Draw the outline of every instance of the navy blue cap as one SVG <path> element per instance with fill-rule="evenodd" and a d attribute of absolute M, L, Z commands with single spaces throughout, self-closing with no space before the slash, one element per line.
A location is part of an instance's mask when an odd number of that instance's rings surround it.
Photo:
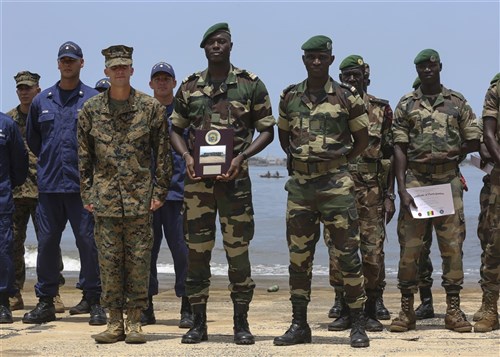
<path fill-rule="evenodd" d="M 60 59 L 63 57 L 68 57 L 76 59 L 81 59 L 83 58 L 83 54 L 81 48 L 75 43 L 71 41 L 67 41 L 62 45 L 60 46 L 58 54 L 58 59 Z"/>
<path fill-rule="evenodd" d="M 152 67 L 150 78 L 154 78 L 152 77 L 157 73 L 162 72 L 166 73 L 175 79 L 175 73 L 173 67 L 169 64 L 165 62 L 159 62 Z"/>
<path fill-rule="evenodd" d="M 105 77 L 96 82 L 95 87 L 93 88 L 98 89 L 107 89 L 110 87 L 110 83 L 109 78 Z"/>

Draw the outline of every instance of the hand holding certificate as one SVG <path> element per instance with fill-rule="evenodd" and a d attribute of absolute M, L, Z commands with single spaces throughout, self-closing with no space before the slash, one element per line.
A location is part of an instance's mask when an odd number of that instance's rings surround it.
<path fill-rule="evenodd" d="M 451 183 L 438 185 L 426 186 L 411 188 L 407 188 L 407 192 L 412 196 L 416 205 L 416 208 L 412 206 L 411 211 L 413 218 L 419 219 L 432 218 L 441 216 L 450 215 L 455 213 L 451 188 Z"/>

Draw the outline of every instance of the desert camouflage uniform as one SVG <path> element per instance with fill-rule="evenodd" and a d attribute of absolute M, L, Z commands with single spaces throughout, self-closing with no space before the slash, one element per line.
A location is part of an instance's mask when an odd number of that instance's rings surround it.
<path fill-rule="evenodd" d="M 402 98 L 396 107 L 393 131 L 394 143 L 408 143 L 406 180 L 406 188 L 450 183 L 453 197 L 455 214 L 427 219 L 414 219 L 406 210 L 400 209 L 398 220 L 398 236 L 401 249 L 398 276 L 399 284 L 402 294 L 416 293 L 418 286 L 418 264 L 424 236 L 429 225 L 433 225 L 443 260 L 443 286 L 448 294 L 458 293 L 463 283 L 462 247 L 465 236 L 465 224 L 463 206 L 463 188 L 459 177 L 458 162 L 462 142 L 468 140 L 479 140 L 481 133 L 473 111 L 463 96 L 459 93 L 444 87 L 432 106 L 422 93 L 420 88 Z"/>
<path fill-rule="evenodd" d="M 365 290 L 374 291 L 383 288 L 385 284 L 385 270 L 383 246 L 385 238 L 385 221 L 383 205 L 385 197 L 385 189 L 387 185 L 387 177 L 390 167 L 390 157 L 384 157 L 384 153 L 392 153 L 393 149 L 392 132 L 392 110 L 386 101 L 365 93 L 363 100 L 367 109 L 369 120 L 368 128 L 370 140 L 367 149 L 352 163 L 348 165 L 355 184 L 356 205 L 359 216 L 362 261 L 365 280 Z M 339 264 L 331 248 L 330 253 L 330 273 L 331 285 L 337 289 L 343 285 Z"/>
<path fill-rule="evenodd" d="M 95 220 L 95 237 L 98 249 L 103 292 L 101 297 L 102 305 L 111 309 L 134 308 L 147 308 L 147 303 L 151 250 L 153 245 L 150 205 L 153 198 L 163 202 L 166 196 L 172 172 L 172 165 L 169 139 L 164 118 L 164 108 L 156 99 L 133 89 L 126 104 L 115 106 L 108 96 L 109 90 L 90 99 L 85 103 L 79 115 L 78 124 L 79 154 L 82 200 L 84 205 L 93 204 Z M 157 164 L 156 171 L 153 178 L 150 168 L 153 157 Z"/>
<path fill-rule="evenodd" d="M 365 301 L 364 281 L 361 263 L 358 252 L 360 243 L 358 216 L 355 204 L 354 182 L 348 168 L 345 155 L 352 149 L 352 133 L 368 126 L 368 119 L 363 101 L 356 93 L 355 89 L 338 83 L 330 78 L 325 85 L 322 100 L 317 104 L 312 103 L 306 94 L 307 80 L 286 89 L 281 95 L 278 124 L 279 128 L 290 133 L 291 176 L 285 185 L 288 195 L 286 219 L 287 223 L 287 239 L 290 255 L 289 278 L 292 305 L 296 306 L 307 305 L 310 301 L 313 261 L 316 244 L 320 236 L 320 222 L 324 224 L 326 243 L 337 259 L 342 276 L 346 301 L 351 309 L 362 308 Z"/>
<path fill-rule="evenodd" d="M 486 221 L 490 230 L 485 230 L 481 244 L 483 250 L 481 270 L 481 285 L 483 290 L 498 293 L 500 289 L 500 168 L 496 163 L 490 175 L 491 191 L 489 198 Z M 496 130 L 497 128 L 496 136 L 497 142 L 500 143 L 500 90 L 499 92 L 500 80 L 490 86 L 485 97 L 482 115 L 483 118 L 489 117 L 497 119 Z"/>
<path fill-rule="evenodd" d="M 236 179 L 229 182 L 216 181 L 212 179 L 203 179 L 198 182 L 193 182 L 186 176 L 184 193 L 187 219 L 186 234 L 189 249 L 188 256 L 188 270 L 186 284 L 186 292 L 192 305 L 206 303 L 209 296 L 211 253 L 215 243 L 216 215 L 218 211 L 220 221 L 224 247 L 229 266 L 228 273 L 232 301 L 236 303 L 247 304 L 252 300 L 255 284 L 251 277 L 251 269 L 248 253 L 249 244 L 254 234 L 254 225 L 251 183 L 246 162 Z M 218 88 L 214 88 L 207 77 L 207 70 L 193 74 L 184 80 L 176 95 L 175 108 L 171 118 L 174 125 L 180 128 L 190 128 L 190 136 L 195 129 L 234 128 L 234 156 L 242 152 L 251 144 L 255 130 L 261 132 L 275 124 L 272 114 L 270 99 L 264 83 L 253 73 L 232 66 L 226 79 Z M 190 150 L 193 148 L 191 135 Z"/>

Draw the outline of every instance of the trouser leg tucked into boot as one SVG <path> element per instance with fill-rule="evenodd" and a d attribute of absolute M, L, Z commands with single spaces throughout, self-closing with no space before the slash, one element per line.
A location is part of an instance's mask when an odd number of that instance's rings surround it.
<path fill-rule="evenodd" d="M 190 329 L 182 338 L 181 342 L 186 344 L 190 344 L 199 343 L 208 339 L 207 333 L 207 329 L 206 320 L 207 319 L 206 312 L 206 304 L 198 304 L 192 305 L 193 317 L 193 325 Z"/>
<path fill-rule="evenodd" d="M 328 330 L 331 331 L 343 331 L 348 329 L 351 328 L 351 320 L 350 309 L 348 305 L 344 302 L 342 311 L 341 312 L 339 317 L 329 324 L 328 325 Z"/>
<path fill-rule="evenodd" d="M 499 329 L 498 312 L 498 307 L 499 291 L 491 291 L 485 290 L 483 293 L 484 309 L 480 319 L 474 326 L 474 332 L 488 332 Z"/>
<path fill-rule="evenodd" d="M 454 294 L 447 294 L 446 299 L 447 304 L 447 308 L 445 318 L 445 328 L 457 332 L 470 332 L 472 329 L 472 325 L 466 320 L 465 315 L 460 308 L 460 298 L 458 293 Z"/>
<path fill-rule="evenodd" d="M 109 317 L 106 330 L 98 334 L 90 336 L 96 340 L 96 342 L 101 343 L 113 343 L 125 340 L 125 336 L 123 316 L 121 309 L 111 309 L 109 312 Z"/>
<path fill-rule="evenodd" d="M 367 296 L 367 300 L 365 304 L 365 327 L 366 331 L 374 332 L 378 332 L 383 330 L 383 325 L 378 321 L 376 311 L 376 302 L 382 292 L 367 290 L 366 292 Z"/>
<path fill-rule="evenodd" d="M 307 322 L 307 306 L 292 306 L 293 312 L 292 324 L 285 334 L 274 339 L 274 345 L 280 346 L 287 345 L 293 345 L 298 344 L 311 343 L 311 330 Z"/>
<path fill-rule="evenodd" d="M 328 317 L 331 318 L 337 318 L 341 316 L 342 309 L 343 309 L 346 304 L 344 298 L 344 294 L 342 290 L 337 288 L 335 288 L 335 294 L 334 303 L 330 310 L 329 309 Z"/>
<path fill-rule="evenodd" d="M 379 289 L 378 291 L 377 289 L 377 297 L 375 303 L 375 313 L 376 319 L 381 320 L 389 320 L 390 318 L 390 313 L 386 307 L 385 306 L 383 300 L 383 289 Z"/>
<path fill-rule="evenodd" d="M 148 296 L 148 307 L 141 312 L 141 322 L 142 326 L 154 324 L 156 323 L 156 320 L 154 312 L 153 300 L 153 296 L 149 295 L 151 296 Z"/>
<path fill-rule="evenodd" d="M 405 332 L 416 328 L 416 320 L 414 308 L 414 294 L 403 294 L 401 300 L 401 311 L 399 312 L 399 316 L 394 319 L 391 324 L 389 330 L 392 332 Z"/>
<path fill-rule="evenodd" d="M 247 345 L 248 344 L 254 344 L 255 342 L 254 336 L 251 334 L 247 318 L 248 314 L 249 304 L 234 303 L 234 315 L 233 317 L 234 325 L 233 329 L 234 333 L 234 342 L 237 344 Z"/>
<path fill-rule="evenodd" d="M 141 316 L 142 308 L 127 308 L 126 329 L 126 335 L 125 342 L 131 344 L 138 344 L 145 343 L 146 341 L 145 335 L 142 330 L 141 323 Z"/>
<path fill-rule="evenodd" d="M 357 309 L 350 309 L 350 313 L 352 324 L 350 335 L 350 343 L 351 347 L 369 347 L 369 339 L 365 331 L 365 318 L 364 313 L 362 308 Z"/>
<path fill-rule="evenodd" d="M 419 288 L 421 303 L 415 311 L 416 319 L 419 320 L 431 318 L 435 317 L 433 306 L 433 301 L 431 289 L 430 287 Z"/>
<path fill-rule="evenodd" d="M 193 315 L 191 307 L 191 305 L 187 296 L 184 296 L 180 299 L 182 299 L 181 305 L 180 314 L 179 328 L 189 328 L 193 327 Z"/>

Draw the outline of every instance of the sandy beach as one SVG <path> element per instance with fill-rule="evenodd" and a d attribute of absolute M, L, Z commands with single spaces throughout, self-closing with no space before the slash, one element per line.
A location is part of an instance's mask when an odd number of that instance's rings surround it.
<path fill-rule="evenodd" d="M 208 341 L 195 345 L 180 344 L 181 336 L 186 330 L 177 327 L 179 315 L 180 302 L 173 290 L 173 276 L 163 275 L 160 282 L 161 293 L 154 299 L 157 324 L 144 327 L 148 342 L 142 345 L 129 345 L 122 342 L 108 345 L 96 344 L 90 336 L 103 330 L 104 326 L 90 326 L 86 315 L 69 316 L 68 309 L 80 300 L 82 294 L 75 287 L 75 279 L 67 279 L 66 285 L 61 290 L 61 296 L 67 308 L 65 313 L 57 314 L 57 321 L 39 325 L 28 325 L 21 322 L 23 314 L 34 307 L 37 301 L 34 295 L 33 280 L 27 280 L 24 293 L 25 310 L 13 312 L 15 323 L 0 325 L 0 353 L 1 357 L 16 356 L 341 356 L 444 356 L 449 355 L 472 356 L 500 356 L 500 330 L 489 333 L 457 333 L 444 329 L 445 296 L 443 289 L 435 282 L 434 303 L 437 318 L 417 322 L 417 330 L 399 334 L 384 331 L 369 334 L 370 348 L 356 349 L 349 346 L 349 331 L 329 332 L 326 327 L 331 320 L 326 316 L 333 299 L 333 291 L 327 284 L 325 277 L 314 278 L 312 300 L 309 306 L 309 321 L 313 334 L 312 344 L 280 347 L 273 345 L 273 338 L 284 333 L 291 323 L 291 306 L 289 299 L 287 276 L 271 277 L 255 276 L 257 287 L 249 314 L 249 320 L 252 333 L 256 336 L 256 344 L 248 346 L 237 346 L 232 341 L 232 305 L 227 288 L 227 278 L 220 276 L 214 277 L 207 311 L 208 319 Z M 476 283 L 464 286 L 461 305 L 469 320 L 480 305 L 482 292 Z M 393 317 L 398 313 L 400 297 L 395 281 L 389 281 L 384 300 Z M 268 293 L 266 288 L 277 283 L 280 288 L 278 292 Z M 381 321 L 387 329 L 391 321 Z"/>

